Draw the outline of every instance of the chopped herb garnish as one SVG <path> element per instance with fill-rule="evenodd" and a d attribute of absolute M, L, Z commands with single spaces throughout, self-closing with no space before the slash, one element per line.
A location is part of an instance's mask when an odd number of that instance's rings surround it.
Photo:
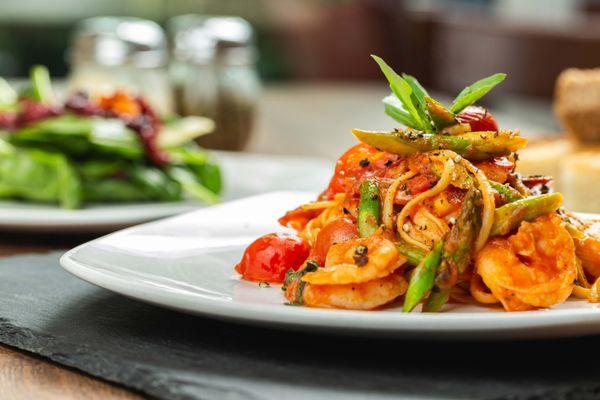
<path fill-rule="evenodd" d="M 456 124 L 455 116 L 468 106 L 474 103 L 485 95 L 494 87 L 505 79 L 506 74 L 498 73 L 482 79 L 467 87 L 458 94 L 449 108 L 440 102 L 430 97 L 427 92 L 414 77 L 406 74 L 399 75 L 382 59 L 373 55 L 374 59 L 389 82 L 392 93 L 383 99 L 386 114 L 406 126 L 422 132 L 431 133 L 440 133 L 444 128 Z"/>
<path fill-rule="evenodd" d="M 296 293 L 295 299 L 291 305 L 302 305 L 302 294 L 307 282 L 301 281 L 301 277 L 307 273 L 316 271 L 320 266 L 316 261 L 312 260 L 308 260 L 304 268 L 297 271 L 291 269 L 286 273 L 284 283 L 282 290 L 286 290 L 292 283 L 297 282 Z"/>

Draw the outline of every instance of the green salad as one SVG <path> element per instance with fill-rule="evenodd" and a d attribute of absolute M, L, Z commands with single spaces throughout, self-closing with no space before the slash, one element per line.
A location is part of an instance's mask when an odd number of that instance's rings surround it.
<path fill-rule="evenodd" d="M 194 142 L 195 137 L 212 131 L 213 121 L 199 117 L 161 119 L 143 98 L 123 91 L 117 91 L 107 96 L 92 97 L 82 92 L 73 93 L 63 101 L 58 100 L 52 88 L 47 68 L 37 65 L 32 69 L 29 84 L 17 93 L 4 79 L 0 78 L 0 198 L 50 203 L 69 209 L 80 208 L 88 203 L 162 201 L 176 201 L 188 198 L 194 198 L 209 204 L 218 202 L 222 185 L 220 170 L 209 154 Z"/>

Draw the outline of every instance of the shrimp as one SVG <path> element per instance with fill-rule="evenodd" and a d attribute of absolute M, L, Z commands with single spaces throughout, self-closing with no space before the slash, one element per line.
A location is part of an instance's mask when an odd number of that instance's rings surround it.
<path fill-rule="evenodd" d="M 600 278 L 600 239 L 594 236 L 588 235 L 580 239 L 575 237 L 574 241 L 576 250 L 576 256 L 580 259 L 585 272 L 595 279 Z"/>
<path fill-rule="evenodd" d="M 571 294 L 577 270 L 574 244 L 560 217 L 555 214 L 548 214 L 538 218 L 532 222 L 523 222 L 517 233 L 507 238 L 496 238 L 489 241 L 476 257 L 476 270 L 492 293 L 502 304 L 507 311 L 520 311 L 548 307 L 565 301 Z"/>
<path fill-rule="evenodd" d="M 281 225 L 294 229 L 301 235 L 307 231 L 311 230 L 316 230 L 315 237 L 319 229 L 337 216 L 341 216 L 343 208 L 342 205 L 345 199 L 345 194 L 336 194 L 332 200 L 328 200 L 312 202 L 303 205 L 293 210 L 288 211 L 285 215 L 278 220 Z"/>
<path fill-rule="evenodd" d="M 587 218 L 584 219 L 570 212 L 564 211 L 563 216 L 567 223 L 567 228 L 573 239 L 575 246 L 576 257 L 580 260 L 584 270 L 587 275 L 595 280 L 600 278 L 600 220 Z"/>
<path fill-rule="evenodd" d="M 368 310 L 380 307 L 391 302 L 405 293 L 408 285 L 405 279 L 400 275 L 394 273 L 385 277 L 372 280 L 363 283 L 339 285 L 340 284 L 328 285 L 322 285 L 304 284 L 301 296 L 301 303 L 306 306 L 310 307 L 350 309 L 359 310 Z M 298 302 L 298 285 L 302 284 L 301 280 L 296 280 L 287 287 L 285 295 L 288 300 L 293 303 Z"/>
<path fill-rule="evenodd" d="M 327 254 L 324 268 L 320 268 L 316 271 L 307 273 L 302 277 L 302 281 L 318 285 L 338 285 L 362 283 L 388 276 L 407 261 L 406 257 L 400 254 L 393 243 L 379 232 L 369 237 L 354 239 L 331 246 Z"/>
<path fill-rule="evenodd" d="M 432 214 L 426 207 L 420 207 L 412 218 L 412 223 L 406 223 L 398 218 L 397 225 L 398 231 L 403 230 L 408 233 L 410 237 L 415 239 L 418 243 L 423 243 L 424 247 L 431 248 L 436 243 L 440 241 L 450 230 L 450 229 L 446 222 Z"/>

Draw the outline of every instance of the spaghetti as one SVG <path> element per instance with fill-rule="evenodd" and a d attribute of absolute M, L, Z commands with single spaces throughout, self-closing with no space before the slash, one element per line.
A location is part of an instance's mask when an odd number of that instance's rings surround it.
<path fill-rule="evenodd" d="M 361 142 L 348 150 L 338 160 L 329 185 L 316 201 L 289 212 L 281 221 L 296 232 L 311 249 L 299 270 L 289 270 L 284 284 L 285 295 L 290 304 L 363 310 L 376 308 L 401 300 L 405 311 L 411 311 L 421 304 L 424 312 L 441 311 L 446 302 L 475 303 L 511 311 L 523 311 L 551 307 L 574 297 L 600 303 L 600 238 L 587 230 L 588 225 L 561 210 L 562 195 L 553 192 L 534 196 L 528 186 L 531 182 L 515 173 L 516 152 L 527 143 L 517 132 L 501 131 L 486 109 L 451 110 L 434 101 L 426 108 L 419 100 L 419 86 L 407 84 L 403 88 L 412 92 L 396 99 L 405 107 L 392 114 L 399 116 L 408 115 L 405 109 L 418 110 L 401 120 L 413 124 L 413 119 L 424 118 L 406 129 L 397 129 L 391 132 L 352 131 Z M 285 238 L 269 237 L 268 240 L 282 242 L 280 249 L 274 244 L 265 253 L 273 254 L 271 269 L 281 272 L 281 260 L 294 258 L 287 254 Z M 376 59 L 388 76 L 392 76 L 382 60 Z M 264 254 L 255 257 L 264 265 Z M 398 74 L 393 79 L 406 79 Z M 386 102 L 389 109 L 397 106 Z M 503 79 L 498 75 L 487 79 Z"/>

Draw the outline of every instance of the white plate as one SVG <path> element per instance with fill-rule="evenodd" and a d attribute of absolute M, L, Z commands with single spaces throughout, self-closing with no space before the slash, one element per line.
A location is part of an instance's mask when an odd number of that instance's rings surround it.
<path fill-rule="evenodd" d="M 571 336 L 600 333 L 600 309 L 596 305 L 581 301 L 569 301 L 553 309 L 527 312 L 507 313 L 494 309 L 475 306 L 451 305 L 448 312 L 436 314 L 402 313 L 398 306 L 381 311 L 355 311 L 316 309 L 287 306 L 279 286 L 261 288 L 257 284 L 240 280 L 233 267 L 240 258 L 246 245 L 264 233 L 286 230 L 277 225 L 276 219 L 286 211 L 312 198 L 314 194 L 293 192 L 277 192 L 235 201 L 131 228 L 92 241 L 67 252 L 61 259 L 61 264 L 65 269 L 84 280 L 123 295 L 158 305 L 190 313 L 250 324 L 361 335 L 378 335 L 443 339 L 452 338 L 471 339 Z"/>
<path fill-rule="evenodd" d="M 178 214 L 203 207 L 201 202 L 190 200 L 177 202 L 128 203 L 124 204 L 104 204 L 92 205 L 79 210 L 64 210 L 56 206 L 13 201 L 0 201 L 0 230 L 39 232 L 107 232 L 148 221 Z M 224 184 L 224 200 L 231 200 L 276 190 L 316 190 L 325 187 L 331 173 L 331 163 L 325 160 L 316 158 L 294 157 L 228 152 L 214 152 L 222 169 Z"/>

